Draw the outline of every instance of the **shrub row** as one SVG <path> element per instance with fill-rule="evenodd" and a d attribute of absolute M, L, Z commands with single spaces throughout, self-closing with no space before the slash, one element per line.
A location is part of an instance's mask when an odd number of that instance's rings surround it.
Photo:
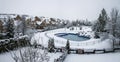
<path fill-rule="evenodd" d="M 1 40 L 0 41 L 0 53 L 9 52 L 7 51 L 13 50 L 17 48 L 22 47 L 29 45 L 30 45 L 30 43 L 28 39 L 26 38 L 21 38 L 16 40 L 12 38 L 11 39 Z"/>

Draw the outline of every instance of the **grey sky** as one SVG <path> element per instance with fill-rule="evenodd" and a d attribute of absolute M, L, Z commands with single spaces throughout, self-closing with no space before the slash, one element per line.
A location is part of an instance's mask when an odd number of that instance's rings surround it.
<path fill-rule="evenodd" d="M 109 13 L 112 8 L 116 8 L 120 10 L 120 0 L 0 0 L 0 13 L 12 13 L 23 14 L 36 15 L 50 17 L 60 18 L 67 19 L 74 19 L 72 20 L 79 19 L 85 19 L 87 18 L 89 20 L 95 20 L 99 14 L 102 8 L 105 8 L 108 12 Z"/>

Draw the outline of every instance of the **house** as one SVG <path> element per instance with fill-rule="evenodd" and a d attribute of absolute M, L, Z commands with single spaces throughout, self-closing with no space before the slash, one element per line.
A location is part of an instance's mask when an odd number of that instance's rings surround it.
<path fill-rule="evenodd" d="M 15 20 L 19 20 L 19 21 L 23 19 L 19 16 L 21 15 L 17 15 L 15 19 L 14 17 Z"/>
<path fill-rule="evenodd" d="M 3 31 L 3 23 L 1 19 L 0 21 L 0 33 L 4 32 Z"/>
<path fill-rule="evenodd" d="M 34 22 L 32 23 L 36 25 L 36 29 L 44 29 L 47 25 L 47 23 L 45 17 L 42 17 L 40 18 L 36 16 L 35 18 L 34 16 Z"/>

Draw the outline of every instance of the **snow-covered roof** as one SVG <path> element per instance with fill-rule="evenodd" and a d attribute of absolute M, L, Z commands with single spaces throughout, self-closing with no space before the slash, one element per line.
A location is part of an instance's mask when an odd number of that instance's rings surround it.
<path fill-rule="evenodd" d="M 20 25 L 22 21 L 16 20 L 14 22 L 14 26 L 16 26 Z"/>
<path fill-rule="evenodd" d="M 41 21 L 37 21 L 35 22 L 39 25 L 41 25 L 42 22 Z"/>

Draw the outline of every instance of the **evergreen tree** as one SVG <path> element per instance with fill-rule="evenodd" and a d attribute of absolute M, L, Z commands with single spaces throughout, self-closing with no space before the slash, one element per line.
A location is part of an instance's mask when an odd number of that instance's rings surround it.
<path fill-rule="evenodd" d="M 49 39 L 48 46 L 48 51 L 50 52 L 54 52 L 54 47 L 55 49 L 54 43 L 54 39 Z"/>
<path fill-rule="evenodd" d="M 68 39 L 65 47 L 67 51 L 68 55 L 69 54 L 70 46 L 69 40 Z"/>
<path fill-rule="evenodd" d="M 9 16 L 7 23 L 6 22 L 7 26 L 7 33 L 8 31 L 7 35 L 9 39 L 10 38 L 14 37 L 14 29 L 13 25 L 13 21 Z"/>
<path fill-rule="evenodd" d="M 104 8 L 101 12 L 101 14 L 100 14 L 98 19 L 95 25 L 94 26 L 93 30 L 97 32 L 104 32 L 105 30 L 106 22 L 108 19 L 107 14 Z"/>

